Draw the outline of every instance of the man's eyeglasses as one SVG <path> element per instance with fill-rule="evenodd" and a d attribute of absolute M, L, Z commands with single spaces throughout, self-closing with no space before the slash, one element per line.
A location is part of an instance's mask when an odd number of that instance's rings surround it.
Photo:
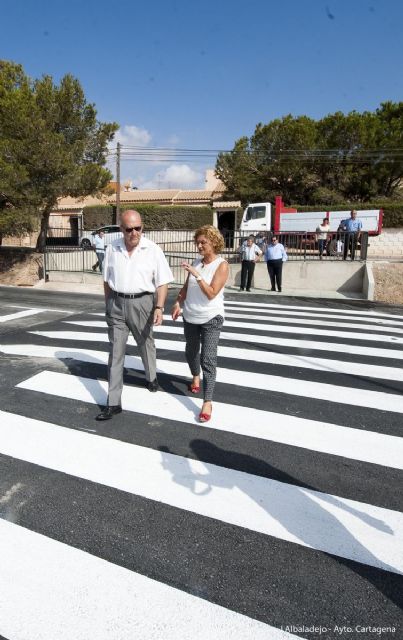
<path fill-rule="evenodd" d="M 127 233 L 131 233 L 133 231 L 140 232 L 142 229 L 142 225 L 138 226 L 136 226 L 124 228 L 124 231 Z"/>

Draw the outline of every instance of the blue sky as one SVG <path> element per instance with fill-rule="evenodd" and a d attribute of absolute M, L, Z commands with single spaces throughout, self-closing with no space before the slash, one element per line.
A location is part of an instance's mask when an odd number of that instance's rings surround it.
<path fill-rule="evenodd" d="M 220 0 L 155 0 L 151 2 L 120 0 L 110 3 L 103 0 L 0 0 L 0 19 L 2 26 L 0 57 L 20 62 L 31 77 L 51 74 L 56 82 L 66 73 L 72 73 L 82 84 L 88 100 L 95 103 L 100 120 L 117 121 L 121 127 L 119 138 L 123 144 L 158 147 L 213 149 L 229 149 L 240 136 L 252 134 L 256 124 L 289 114 L 304 114 L 317 118 L 334 111 L 373 110 L 384 100 L 403 100 L 403 3 L 399 0 Z M 122 179 L 131 178 L 137 187 L 203 187 L 204 169 L 215 161 L 204 162 L 156 163 L 123 162 Z"/>

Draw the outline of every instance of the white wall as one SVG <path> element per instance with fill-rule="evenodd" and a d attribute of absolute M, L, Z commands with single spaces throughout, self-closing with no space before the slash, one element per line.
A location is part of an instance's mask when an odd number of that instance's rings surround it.
<path fill-rule="evenodd" d="M 318 291 L 318 296 L 322 292 L 354 293 L 358 294 L 363 293 L 365 272 L 365 263 L 357 261 L 294 261 L 290 260 L 283 264 L 282 281 L 282 289 L 285 294 L 288 290 L 299 291 L 302 295 L 304 291 Z M 267 290 L 271 288 L 267 267 L 264 261 L 256 264 L 254 279 L 252 284 L 254 288 Z M 230 278 L 228 282 L 229 286 L 240 286 L 241 264 L 230 264 Z"/>

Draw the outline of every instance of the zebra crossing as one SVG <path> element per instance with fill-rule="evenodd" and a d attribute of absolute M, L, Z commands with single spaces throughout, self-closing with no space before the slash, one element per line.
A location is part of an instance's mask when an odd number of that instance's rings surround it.
<path fill-rule="evenodd" d="M 155 330 L 161 391 L 151 395 L 145 387 L 142 366 L 133 339 L 128 342 L 122 403 L 125 412 L 104 425 L 93 420 L 107 396 L 107 331 L 102 312 L 73 314 L 72 309 L 59 316 L 44 309 L 41 324 L 28 324 L 36 309 L 17 318 L 26 324 L 17 341 L 14 333 L 4 333 L 0 343 L 2 394 L 0 410 L 0 567 L 0 634 L 9 640 L 21 639 L 232 638 L 337 638 L 345 626 L 349 637 L 399 637 L 403 632 L 403 531 L 402 480 L 403 458 L 403 315 L 363 309 L 261 302 L 255 298 L 233 297 L 226 302 L 226 319 L 219 346 L 219 365 L 212 420 L 203 427 L 196 422 L 202 400 L 187 393 L 189 374 L 185 359 L 182 327 L 165 316 L 163 325 Z M 0 318 L 23 312 L 9 309 Z"/>

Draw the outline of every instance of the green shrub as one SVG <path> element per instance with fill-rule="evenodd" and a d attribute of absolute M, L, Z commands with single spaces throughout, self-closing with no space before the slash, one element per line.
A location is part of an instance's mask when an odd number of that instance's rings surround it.
<path fill-rule="evenodd" d="M 212 224 L 213 220 L 213 210 L 207 206 L 194 206 L 166 205 L 144 204 L 139 204 L 134 207 L 141 214 L 145 228 L 150 230 L 173 229 L 195 229 L 205 224 Z M 121 211 L 133 208 L 133 205 L 125 205 L 121 207 Z"/>
<path fill-rule="evenodd" d="M 207 206 L 190 206 L 146 204 L 125 204 L 120 207 L 121 212 L 130 209 L 135 209 L 141 214 L 145 228 L 149 230 L 176 229 L 195 229 L 203 225 L 213 223 L 213 210 Z M 113 224 L 114 218 L 114 207 L 107 205 L 105 206 L 94 206 L 84 207 L 83 214 L 83 223 L 85 229 L 94 229 L 104 225 Z"/>
<path fill-rule="evenodd" d="M 84 229 L 89 230 L 98 228 L 102 226 L 113 224 L 113 207 L 110 205 L 96 205 L 94 206 L 87 206 L 83 208 L 83 223 Z"/>
<path fill-rule="evenodd" d="M 403 203 L 401 202 L 399 203 L 392 203 L 381 205 L 379 206 L 384 210 L 383 225 L 385 227 L 403 227 Z"/>

